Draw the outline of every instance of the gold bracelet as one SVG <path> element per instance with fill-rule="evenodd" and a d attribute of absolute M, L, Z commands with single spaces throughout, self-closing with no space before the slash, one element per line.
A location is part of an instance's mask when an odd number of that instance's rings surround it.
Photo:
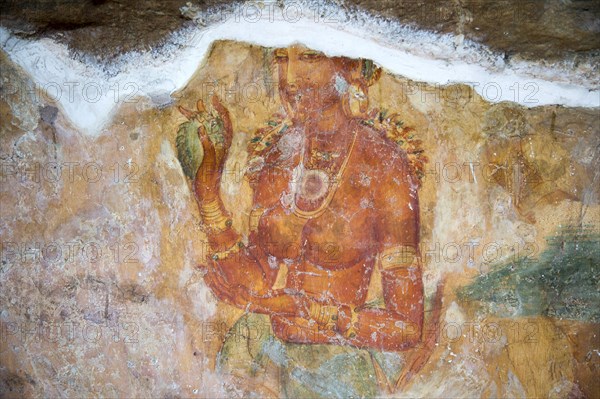
<path fill-rule="evenodd" d="M 412 246 L 402 245 L 390 248 L 381 252 L 380 256 L 382 269 L 385 270 L 392 270 L 402 268 L 407 268 L 412 266 L 417 258 L 417 252 L 416 248 Z"/>
<path fill-rule="evenodd" d="M 201 206 L 200 212 L 202 216 L 203 222 L 209 229 L 217 232 L 221 232 L 226 230 L 232 226 L 232 220 L 226 217 L 221 210 L 220 201 L 216 199 L 212 200 Z"/>
<path fill-rule="evenodd" d="M 211 257 L 215 261 L 219 260 L 223 260 L 230 256 L 231 254 L 238 253 L 240 250 L 245 245 L 240 241 L 239 241 L 234 244 L 228 249 L 224 251 L 218 252 L 213 253 Z"/>
<path fill-rule="evenodd" d="M 357 335 L 358 329 L 358 312 L 356 312 L 356 308 L 351 308 L 351 319 L 350 326 L 342 335 L 346 338 L 353 338 Z"/>
<path fill-rule="evenodd" d="M 311 302 L 309 310 L 309 316 L 312 320 L 316 321 L 318 325 L 333 329 L 338 318 L 338 308 L 335 306 L 321 305 L 317 303 Z"/>
<path fill-rule="evenodd" d="M 220 218 L 223 214 L 221 210 L 221 206 L 218 199 L 213 199 L 201 205 L 200 211 L 204 220 L 208 223 L 214 222 Z"/>

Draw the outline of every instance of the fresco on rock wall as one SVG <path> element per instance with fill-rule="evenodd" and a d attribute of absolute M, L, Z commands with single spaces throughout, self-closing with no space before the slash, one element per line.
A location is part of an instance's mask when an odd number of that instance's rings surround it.
<path fill-rule="evenodd" d="M 459 352 L 467 357 L 460 366 L 465 374 L 484 373 L 480 396 L 547 395 L 586 395 L 598 393 L 591 376 L 599 370 L 594 356 L 568 345 L 570 334 L 581 334 L 597 344 L 599 292 L 598 201 L 598 135 L 595 116 L 588 114 L 589 130 L 577 139 L 555 124 L 558 110 L 550 108 L 529 111 L 510 103 L 487 104 L 465 87 L 458 87 L 459 96 L 438 88 L 429 102 L 418 90 L 407 90 L 410 83 L 389 75 L 370 60 L 330 57 L 299 44 L 284 48 L 266 49 L 223 42 L 214 48 L 202 85 L 191 82 L 177 110 L 186 120 L 174 129 L 178 159 L 194 193 L 207 245 L 197 266 L 224 314 L 222 327 L 211 332 L 215 371 L 230 378 L 229 392 L 244 396 L 287 397 L 372 397 L 406 392 L 409 387 L 424 383 L 436 367 L 449 367 Z M 241 71 L 235 71 L 235 90 L 218 79 L 219 57 L 233 57 L 239 53 Z M 564 219 L 565 227 L 550 220 L 559 204 L 567 204 L 580 214 Z"/>
<path fill-rule="evenodd" d="M 198 65 L 189 62 L 198 46 L 161 60 L 147 53 L 150 71 L 137 81 L 128 74 L 139 64 L 119 64 L 127 73 L 116 80 L 81 81 L 67 49 L 43 39 L 41 50 L 24 38 L 0 58 L 0 397 L 404 398 L 600 398 L 600 284 L 600 117 L 595 102 L 580 108 L 548 104 L 548 87 L 557 89 L 551 96 L 573 100 L 577 92 L 554 83 L 572 78 L 557 72 L 537 88 L 535 81 L 494 82 L 492 72 L 473 84 L 434 85 L 395 74 L 370 60 L 328 55 L 302 44 L 273 48 L 232 41 L 215 41 Z M 515 96 L 515 101 L 491 102 L 494 87 Z M 39 85 L 58 71 L 67 73 L 53 85 Z M 196 70 L 183 85 L 182 62 Z M 58 86 L 65 88 L 60 99 L 43 92 Z M 127 100 L 115 105 L 116 81 Z M 93 103 L 96 82 L 105 95 Z M 28 70 L 26 61 L 48 68 Z M 90 77 L 98 72 L 78 64 Z M 398 50 L 393 61 L 405 62 Z M 166 80 L 151 77 L 160 72 Z"/>
<path fill-rule="evenodd" d="M 282 107 L 248 140 L 248 158 L 243 177 L 251 189 L 251 209 L 248 216 L 249 230 L 245 235 L 237 231 L 220 197 L 221 179 L 234 132 L 231 116 L 215 94 L 208 105 L 199 99 L 194 110 L 179 108 L 189 121 L 181 126 L 177 139 L 178 156 L 187 176 L 191 178 L 212 254 L 200 267 L 206 272 L 204 279 L 219 300 L 247 311 L 233 327 L 256 324 L 262 326 L 262 336 L 242 342 L 234 336 L 224 341 L 218 355 L 218 369 L 247 377 L 264 374 L 270 365 L 286 378 L 279 388 L 292 397 L 333 394 L 344 397 L 374 396 L 383 387 L 398 387 L 419 371 L 433 349 L 435 333 L 423 342 L 424 299 L 421 255 L 419 245 L 419 188 L 426 158 L 414 128 L 405 124 L 400 115 L 369 108 L 368 91 L 382 71 L 369 60 L 353 60 L 341 57 L 332 58 L 300 45 L 289 47 L 276 49 L 269 56 L 278 76 L 277 86 Z M 377 267 L 381 293 L 368 300 L 369 286 Z M 404 366 L 384 359 L 384 353 L 408 352 Z M 440 313 L 439 292 L 432 313 L 437 322 Z"/>

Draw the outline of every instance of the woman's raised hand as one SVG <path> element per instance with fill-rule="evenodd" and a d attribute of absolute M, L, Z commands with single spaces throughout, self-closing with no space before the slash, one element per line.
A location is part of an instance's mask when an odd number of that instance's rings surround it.
<path fill-rule="evenodd" d="M 215 199 L 218 196 L 221 178 L 228 152 L 231 145 L 233 133 L 232 126 L 228 111 L 223 105 L 217 96 L 213 95 L 210 106 L 207 108 L 202 100 L 197 101 L 197 112 L 190 116 L 196 118 L 200 123 L 198 130 L 198 136 L 202 145 L 204 156 L 195 178 L 195 191 L 199 200 L 204 201 Z"/>

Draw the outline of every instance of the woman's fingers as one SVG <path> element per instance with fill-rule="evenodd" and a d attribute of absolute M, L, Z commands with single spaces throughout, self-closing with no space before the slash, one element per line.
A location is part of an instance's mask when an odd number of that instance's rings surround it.
<path fill-rule="evenodd" d="M 247 287 L 238 284 L 233 291 L 234 291 L 237 298 L 241 299 L 243 304 L 246 305 L 249 303 L 257 303 L 259 300 L 259 298 L 252 295 L 253 294 L 249 291 Z"/>
<path fill-rule="evenodd" d="M 208 278 L 213 285 L 218 288 L 227 290 L 231 287 L 229 285 L 221 274 L 218 264 L 215 262 L 211 262 L 209 266 L 207 266 L 206 271 L 205 278 Z"/>
<path fill-rule="evenodd" d="M 298 296 L 293 296 L 293 299 L 296 305 L 298 313 L 299 316 L 303 318 L 308 319 L 310 318 L 310 301 L 306 296 L 302 295 L 296 295 Z"/>
<path fill-rule="evenodd" d="M 237 284 L 233 285 L 228 283 L 225 278 L 221 273 L 216 262 L 213 266 L 209 266 L 206 274 L 204 277 L 207 284 L 218 298 L 234 306 L 244 306 L 251 302 L 255 302 L 259 299 L 252 296 L 247 287 Z"/>
<path fill-rule="evenodd" d="M 180 112 L 182 114 L 189 120 L 193 119 L 195 117 L 195 113 L 192 111 L 185 108 L 181 106 L 178 106 L 178 109 Z"/>
<path fill-rule="evenodd" d="M 203 101 L 199 99 L 196 105 L 199 117 L 202 122 L 199 127 L 198 134 L 204 150 L 204 163 L 212 170 L 222 170 L 223 164 L 225 160 L 227 152 L 232 142 L 232 125 L 228 110 L 223 106 L 218 97 L 214 95 L 211 100 L 212 108 L 216 111 L 223 122 L 223 131 L 208 132 L 207 129 L 212 129 L 217 126 L 212 119 L 214 116 L 210 109 L 207 109 Z M 215 145 L 208 134 L 223 135 L 223 143 Z"/>
<path fill-rule="evenodd" d="M 218 192 L 219 179 L 220 175 L 216 163 L 216 152 L 213 144 L 207 134 L 205 128 L 201 125 L 198 129 L 198 136 L 201 142 L 203 148 L 204 156 L 201 164 L 197 172 L 195 182 L 195 190 L 198 197 L 200 199 L 213 195 Z"/>
<path fill-rule="evenodd" d="M 210 289 L 213 294 L 220 300 L 224 300 L 221 290 L 220 286 L 215 282 L 213 277 L 210 272 L 207 272 L 203 277 L 205 282 Z"/>
<path fill-rule="evenodd" d="M 221 102 L 216 93 L 211 100 L 213 108 L 217 111 L 223 121 L 224 129 L 223 136 L 224 134 L 224 146 L 225 150 L 229 149 L 232 141 L 233 131 L 232 125 L 229 113 L 227 109 Z"/>
<path fill-rule="evenodd" d="M 213 264 L 209 271 L 209 272 L 213 278 L 219 285 L 228 288 L 226 289 L 231 289 L 231 286 L 223 275 L 221 271 L 220 267 L 217 262 L 213 262 Z"/>
<path fill-rule="evenodd" d="M 198 112 L 202 113 L 205 112 L 206 112 L 206 108 L 202 99 L 201 99 L 197 101 L 196 105 Z"/>
<path fill-rule="evenodd" d="M 216 156 L 216 152 L 213 144 L 208 135 L 204 126 L 200 125 L 198 128 L 198 136 L 200 140 L 203 147 L 204 153 L 204 158 L 203 163 L 205 162 L 214 163 Z"/>

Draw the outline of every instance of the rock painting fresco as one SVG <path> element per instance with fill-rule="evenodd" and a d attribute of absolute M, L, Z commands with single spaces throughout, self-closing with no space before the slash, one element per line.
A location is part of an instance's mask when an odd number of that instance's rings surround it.
<path fill-rule="evenodd" d="M 436 267 L 437 254 L 421 245 L 422 184 L 428 173 L 451 181 L 466 169 L 470 182 L 477 179 L 472 164 L 454 162 L 443 167 L 427 149 L 444 143 L 423 143 L 432 137 L 428 124 L 405 120 L 405 114 L 373 105 L 371 92 L 384 71 L 370 60 L 328 56 L 298 43 L 287 48 L 261 49 L 263 80 L 270 82 L 276 111 L 262 118 L 252 114 L 259 127 L 249 132 L 237 154 L 230 150 L 237 129 L 245 129 L 234 120 L 214 89 L 177 110 L 188 120 L 179 126 L 175 142 L 179 160 L 194 193 L 208 245 L 205 259 L 198 259 L 198 267 L 213 295 L 226 306 L 244 311 L 223 335 L 215 356 L 216 372 L 233 377 L 231 388 L 248 395 L 275 397 L 371 397 L 402 392 L 421 373 L 441 340 L 448 339 L 448 320 L 442 320 L 446 279 L 464 280 L 450 270 L 436 270 L 428 298 L 423 289 L 423 269 Z M 480 132 L 483 136 L 477 156 L 486 166 L 477 170 L 491 191 L 502 192 L 514 219 L 522 219 L 510 261 L 488 262 L 473 281 L 450 294 L 460 304 L 471 307 L 475 313 L 512 319 L 524 343 L 533 343 L 544 332 L 537 321 L 518 319 L 514 316 L 539 316 L 544 320 L 568 318 L 597 324 L 599 250 L 597 227 L 581 224 L 565 234 L 558 229 L 540 255 L 536 242 L 527 237 L 537 222 L 534 210 L 540 203 L 555 204 L 561 200 L 582 201 L 581 196 L 550 182 L 549 177 L 560 168 L 535 155 L 525 112 L 521 107 L 509 103 L 491 106 L 481 115 Z M 246 189 L 246 208 L 239 216 L 244 222 L 235 226 L 233 215 L 241 210 L 227 207 L 221 193 L 226 174 L 233 174 Z M 454 242 L 440 251 L 447 264 L 460 256 L 461 245 Z M 495 375 L 482 396 L 496 396 L 507 382 Z M 503 335 L 499 320 L 483 326 L 493 341 Z M 471 241 L 469 262 L 473 264 L 476 244 Z M 494 242 L 482 256 L 491 259 L 490 248 L 501 247 Z M 560 389 L 580 392 L 580 388 L 574 384 Z M 587 164 L 598 165 L 597 150 Z M 594 183 L 598 176 L 582 165 Z M 436 212 L 446 212 L 439 202 Z"/>
<path fill-rule="evenodd" d="M 573 80 L 579 69 L 547 69 L 543 79 L 515 78 L 518 66 L 435 84 L 463 64 L 412 56 L 399 50 L 375 63 L 384 42 L 373 40 L 360 54 L 322 47 L 312 34 L 275 45 L 271 33 L 283 25 L 264 24 L 265 42 L 213 39 L 221 36 L 198 35 L 163 58 L 151 52 L 103 70 L 73 59 L 66 47 L 49 39 L 36 41 L 2 31 L 4 50 L 0 57 L 0 396 L 14 398 L 47 397 L 282 398 L 600 398 L 600 286 L 600 118 L 597 104 L 589 101 L 596 83 L 592 69 Z M 219 30 L 245 35 L 247 31 L 232 22 Z M 49 95 L 55 87 L 71 88 L 60 97 Z M 448 38 L 416 50 L 426 53 Z M 436 70 L 428 84 L 417 77 Z M 468 71 L 484 71 L 483 60 Z M 125 100 L 115 102 L 117 87 Z M 93 97 L 96 86 L 105 96 Z M 300 32 L 284 25 L 289 35 Z"/>
<path fill-rule="evenodd" d="M 372 396 L 378 392 L 377 387 L 398 387 L 419 370 L 433 349 L 431 341 L 410 351 L 415 361 L 408 367 L 383 370 L 387 363 L 376 360 L 381 351 L 405 351 L 421 344 L 424 315 L 424 301 L 421 255 L 419 245 L 419 207 L 418 190 L 426 158 L 412 127 L 404 126 L 399 116 L 369 109 L 368 89 L 379 77 L 381 70 L 370 61 L 330 57 L 300 45 L 273 50 L 273 63 L 278 75 L 278 89 L 282 107 L 248 143 L 249 158 L 244 177 L 252 189 L 252 207 L 249 217 L 249 234 L 245 238 L 232 227 L 232 220 L 220 197 L 220 184 L 233 133 L 233 125 L 227 110 L 215 94 L 209 108 L 199 99 L 196 110 L 179 109 L 190 121 L 181 127 L 177 141 L 178 153 L 186 174 L 191 178 L 212 254 L 201 267 L 206 273 L 204 279 L 218 299 L 248 312 L 238 323 L 270 318 L 271 328 L 268 335 L 252 345 L 257 361 L 247 357 L 245 369 L 249 376 L 270 361 L 292 373 L 283 388 L 292 397 L 331 393 L 345 397 Z M 248 343 L 226 340 L 219 354 L 221 368 L 228 369 L 238 353 L 246 351 Z M 375 267 L 380 269 L 381 295 L 368 302 L 369 286 Z M 311 367 L 301 366 L 307 355 L 311 357 Z M 439 299 L 433 312 L 439 319 Z M 336 381 L 332 387 L 324 381 Z"/>

